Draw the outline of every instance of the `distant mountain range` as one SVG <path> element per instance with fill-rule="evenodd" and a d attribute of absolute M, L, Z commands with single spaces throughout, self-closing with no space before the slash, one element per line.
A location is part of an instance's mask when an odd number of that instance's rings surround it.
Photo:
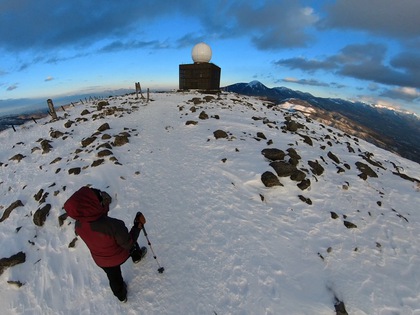
<path fill-rule="evenodd" d="M 349 134 L 354 135 L 372 143 L 382 148 L 396 153 L 406 158 L 414 161 L 420 164 L 420 120 L 416 115 L 398 111 L 389 108 L 379 107 L 361 102 L 354 102 L 336 98 L 323 98 L 314 96 L 310 94 L 282 87 L 269 88 L 257 80 L 249 83 L 239 83 L 227 86 L 222 89 L 227 91 L 250 96 L 259 96 L 271 101 L 278 106 L 291 105 L 295 105 L 295 108 L 308 108 L 311 117 L 318 120 L 324 124 L 337 128 Z"/>

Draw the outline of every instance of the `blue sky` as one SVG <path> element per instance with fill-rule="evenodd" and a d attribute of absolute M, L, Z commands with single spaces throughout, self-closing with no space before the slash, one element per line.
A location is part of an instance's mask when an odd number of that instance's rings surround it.
<path fill-rule="evenodd" d="M 178 66 L 182 63 L 191 63 L 191 49 L 202 40 L 211 46 L 213 53 L 212 62 L 222 68 L 221 86 L 257 80 L 270 87 L 283 86 L 325 97 L 337 97 L 402 108 L 420 114 L 420 0 L 327 0 L 323 1 L 293 0 L 242 1 L 238 0 L 178 0 L 153 1 L 145 0 L 90 0 L 57 1 L 53 0 L 1 0 L 0 8 L 0 108 L 25 104 L 45 99 L 84 93 L 94 95 L 102 91 L 134 88 L 134 82 L 140 82 L 143 88 L 158 89 L 176 89 L 178 85 Z"/>

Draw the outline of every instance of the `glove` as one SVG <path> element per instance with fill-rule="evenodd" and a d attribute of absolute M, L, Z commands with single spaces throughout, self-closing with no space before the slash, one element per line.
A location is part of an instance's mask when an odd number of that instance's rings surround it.
<path fill-rule="evenodd" d="M 146 220 L 144 216 L 141 212 L 137 212 L 136 216 L 134 220 L 134 226 L 136 226 L 140 229 L 142 229 L 144 224 L 146 223 Z"/>

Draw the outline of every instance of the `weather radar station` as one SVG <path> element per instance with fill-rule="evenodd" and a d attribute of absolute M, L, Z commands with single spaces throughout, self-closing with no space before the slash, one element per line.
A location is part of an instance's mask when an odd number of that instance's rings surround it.
<path fill-rule="evenodd" d="M 220 82 L 221 68 L 210 62 L 212 55 L 212 51 L 209 45 L 203 42 L 194 45 L 191 53 L 194 64 L 183 64 L 179 65 L 179 89 L 181 90 L 196 89 L 210 91 L 218 91 L 220 88 Z"/>

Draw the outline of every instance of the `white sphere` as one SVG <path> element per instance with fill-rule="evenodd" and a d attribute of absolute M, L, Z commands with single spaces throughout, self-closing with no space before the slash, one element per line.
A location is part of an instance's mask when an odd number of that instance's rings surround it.
<path fill-rule="evenodd" d="M 209 46 L 203 42 L 202 42 L 195 45 L 192 50 L 192 58 L 195 63 L 206 63 L 210 61 L 212 56 L 212 51 L 210 47 L 211 46 Z"/>

